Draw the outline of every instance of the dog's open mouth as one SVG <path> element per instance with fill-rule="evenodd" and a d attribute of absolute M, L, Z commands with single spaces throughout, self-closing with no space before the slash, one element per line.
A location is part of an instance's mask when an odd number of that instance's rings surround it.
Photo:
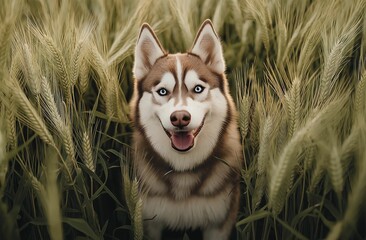
<path fill-rule="evenodd" d="M 168 136 L 171 140 L 171 146 L 178 151 L 184 152 L 190 150 L 194 145 L 195 137 L 198 135 L 204 124 L 204 120 L 203 120 L 200 126 L 197 128 L 193 130 L 189 131 L 183 129 L 179 129 L 174 131 L 167 131 L 165 128 L 165 131 Z"/>

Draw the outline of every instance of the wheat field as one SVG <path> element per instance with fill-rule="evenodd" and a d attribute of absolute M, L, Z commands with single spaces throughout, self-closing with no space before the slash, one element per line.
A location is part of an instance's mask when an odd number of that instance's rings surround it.
<path fill-rule="evenodd" d="M 133 62 L 133 51 L 139 29 L 143 22 L 148 22 L 156 31 L 163 45 L 170 52 L 183 52 L 189 49 L 198 28 L 203 20 L 210 18 L 221 38 L 231 90 L 239 111 L 239 122 L 243 145 L 244 165 L 242 172 L 242 202 L 233 239 L 366 239 L 366 203 L 366 0 L 356 0 L 124 0 L 0 0 L 0 239 L 143 239 L 142 202 L 138 195 L 138 183 L 131 168 L 130 136 L 132 129 L 128 116 L 129 112 L 128 103 L 132 93 L 133 77 L 131 70 Z"/>

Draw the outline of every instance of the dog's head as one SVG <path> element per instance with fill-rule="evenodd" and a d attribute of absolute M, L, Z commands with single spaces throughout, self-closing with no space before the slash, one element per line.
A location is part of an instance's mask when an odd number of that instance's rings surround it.
<path fill-rule="evenodd" d="M 198 32 L 191 49 L 188 53 L 180 54 L 167 54 L 163 49 L 152 29 L 148 24 L 144 24 L 141 29 L 135 50 L 135 58 L 133 70 L 136 80 L 134 100 L 132 104 L 135 122 L 143 132 L 153 149 L 176 170 L 184 170 L 192 168 L 207 158 L 217 144 L 218 139 L 228 115 L 229 109 L 228 105 L 226 79 L 224 74 L 225 66 L 220 42 L 210 20 L 206 20 Z"/>

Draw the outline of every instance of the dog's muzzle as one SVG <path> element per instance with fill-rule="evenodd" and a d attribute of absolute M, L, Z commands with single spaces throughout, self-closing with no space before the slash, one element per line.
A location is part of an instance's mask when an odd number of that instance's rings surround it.
<path fill-rule="evenodd" d="M 205 118 L 201 121 L 201 125 L 197 128 L 193 130 L 188 131 L 185 127 L 183 128 L 177 128 L 173 131 L 169 131 L 164 128 L 165 131 L 171 141 L 171 146 L 176 150 L 181 152 L 185 152 L 191 149 L 194 145 L 196 136 L 198 135 L 202 128 L 204 124 Z"/>

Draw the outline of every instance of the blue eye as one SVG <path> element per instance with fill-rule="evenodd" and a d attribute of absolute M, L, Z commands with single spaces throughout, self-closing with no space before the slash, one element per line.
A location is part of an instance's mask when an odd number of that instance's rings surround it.
<path fill-rule="evenodd" d="M 196 85 L 194 88 L 194 92 L 197 93 L 202 93 L 204 90 L 206 88 L 201 85 Z"/>
<path fill-rule="evenodd" d="M 164 96 L 168 95 L 168 90 L 165 88 L 159 88 L 161 89 L 157 90 L 157 92 L 160 96 Z"/>

